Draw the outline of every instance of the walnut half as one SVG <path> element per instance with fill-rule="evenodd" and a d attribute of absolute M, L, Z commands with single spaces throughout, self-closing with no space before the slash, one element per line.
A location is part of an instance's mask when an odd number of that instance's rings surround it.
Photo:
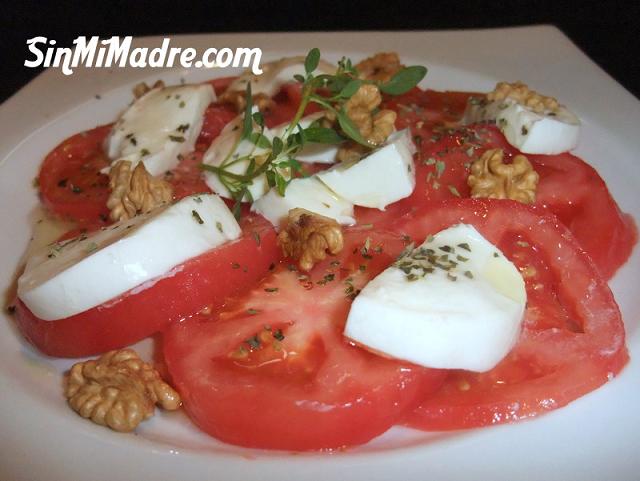
<path fill-rule="evenodd" d="M 166 86 L 162 80 L 157 80 L 151 87 L 144 82 L 139 83 L 135 85 L 132 91 L 135 99 L 137 99 L 143 96 L 151 90 L 157 88 L 163 88 Z"/>
<path fill-rule="evenodd" d="M 225 90 L 218 98 L 218 102 L 233 105 L 238 113 L 244 112 L 246 105 L 246 94 L 244 91 L 232 90 Z M 257 106 L 259 111 L 264 112 L 274 107 L 275 103 L 269 96 L 263 93 L 256 93 L 252 98 L 253 105 Z"/>
<path fill-rule="evenodd" d="M 333 219 L 299 208 L 289 210 L 287 226 L 278 234 L 278 242 L 282 249 L 284 255 L 297 260 L 300 268 L 305 271 L 311 270 L 315 264 L 326 258 L 327 252 L 335 255 L 343 249 L 343 237 L 340 225 Z"/>
<path fill-rule="evenodd" d="M 136 352 L 130 349 L 122 349 L 108 352 L 96 360 L 91 360 L 74 364 L 65 379 L 65 395 L 71 408 L 84 418 L 90 418 L 93 422 L 121 432 L 131 432 L 143 421 L 153 416 L 156 404 L 167 410 L 176 410 L 181 406 L 180 395 L 161 379 L 157 371 L 150 365 L 140 359 Z"/>
<path fill-rule="evenodd" d="M 559 104 L 555 98 L 542 95 L 537 92 L 532 90 L 525 84 L 521 82 L 507 83 L 509 82 L 498 82 L 493 92 L 487 93 L 487 100 L 492 101 L 499 101 L 509 98 L 532 109 L 535 113 L 542 113 L 546 111 L 554 112 L 558 110 Z"/>
<path fill-rule="evenodd" d="M 173 189 L 171 185 L 162 179 L 151 176 L 145 167 L 143 162 L 139 162 L 132 173 L 131 168 L 131 162 L 126 160 L 119 160 L 112 167 L 109 173 L 109 185 L 112 191 L 107 201 L 107 206 L 110 210 L 110 216 L 112 220 L 117 221 L 133 218 L 139 212 L 144 213 L 172 200 Z"/>
<path fill-rule="evenodd" d="M 393 131 L 396 118 L 396 112 L 386 109 L 376 111 L 382 102 L 382 98 L 378 86 L 371 84 L 363 84 L 347 101 L 344 106 L 347 115 L 358 129 L 360 133 L 371 147 L 375 147 L 385 142 L 387 138 Z"/>
<path fill-rule="evenodd" d="M 480 198 L 510 199 L 525 203 L 535 203 L 536 191 L 539 177 L 528 160 L 524 155 L 516 155 L 511 164 L 505 164 L 503 160 L 504 156 L 503 150 L 498 148 L 488 150 L 478 159 L 471 164 L 471 173 L 466 181 L 471 189 L 471 197 Z"/>
<path fill-rule="evenodd" d="M 388 82 L 394 75 L 404 67 L 400 62 L 398 54 L 394 52 L 379 52 L 373 56 L 365 59 L 358 63 L 355 67 L 358 72 L 360 78 L 370 80 L 375 80 L 384 82 Z"/>

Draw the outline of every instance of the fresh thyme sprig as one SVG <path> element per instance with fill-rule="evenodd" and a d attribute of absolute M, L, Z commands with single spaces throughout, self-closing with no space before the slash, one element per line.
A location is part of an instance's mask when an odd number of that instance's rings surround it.
<path fill-rule="evenodd" d="M 301 101 L 295 114 L 281 136 L 274 136 L 270 139 L 264 134 L 265 122 L 262 113 L 254 111 L 251 83 L 247 83 L 245 95 L 246 105 L 242 120 L 242 130 L 230 151 L 219 166 L 201 164 L 201 168 L 215 173 L 235 201 L 234 214 L 239 217 L 241 202 L 253 202 L 249 188 L 255 179 L 265 174 L 269 187 L 276 189 L 280 195 L 284 195 L 287 187 L 296 174 L 302 175 L 301 164 L 295 159 L 306 143 L 339 144 L 349 139 L 367 147 L 373 148 L 363 137 L 357 127 L 347 115 L 345 104 L 365 82 L 376 84 L 382 92 L 392 95 L 401 95 L 414 87 L 426 76 L 427 68 L 420 66 L 413 66 L 402 69 L 387 82 L 381 82 L 359 79 L 357 71 L 350 59 L 342 57 L 335 74 L 314 74 L 320 62 L 320 50 L 314 47 L 308 53 L 304 61 L 305 75 L 296 74 L 293 79 L 302 84 Z M 336 118 L 338 126 L 334 128 L 323 126 L 317 120 L 304 129 L 300 124 L 309 103 L 315 103 Z M 240 143 L 245 140 L 253 143 L 253 149 L 247 154 L 241 156 L 235 155 Z M 228 168 L 240 162 L 248 162 L 244 175 L 232 172 Z"/>

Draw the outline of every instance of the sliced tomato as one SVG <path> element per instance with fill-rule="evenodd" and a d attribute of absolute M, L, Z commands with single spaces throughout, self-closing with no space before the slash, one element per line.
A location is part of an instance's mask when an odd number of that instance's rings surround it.
<path fill-rule="evenodd" d="M 418 151 L 416 155 L 416 187 L 412 195 L 390 206 L 382 213 L 372 209 L 356 208 L 357 222 L 385 226 L 399 216 L 434 201 L 471 197 L 467 181 L 470 164 L 488 149 L 501 147 L 506 153 L 506 161 L 520 153 L 507 143 L 504 137 L 495 126 L 479 125 L 466 128 L 445 127 L 459 117 L 464 94 L 452 93 L 437 94 L 429 91 L 421 93 L 414 91 L 388 104 L 399 111 L 397 124 L 400 129 L 410 125 Z M 536 204 L 550 210 L 569 228 L 594 261 L 605 278 L 609 279 L 628 258 L 637 240 L 637 231 L 633 218 L 621 212 L 603 180 L 593 168 L 576 156 L 567 153 L 558 155 L 526 155 L 540 176 Z M 446 99 L 450 96 L 450 107 L 444 107 Z M 437 115 L 438 109 L 447 109 L 441 115 Z"/>
<path fill-rule="evenodd" d="M 110 164 L 103 151 L 103 143 L 110 130 L 110 125 L 105 125 L 73 136 L 65 140 L 45 157 L 38 176 L 38 182 L 41 198 L 45 206 L 56 215 L 89 224 L 105 223 L 110 213 L 105 204 L 109 195 L 108 177 L 99 171 Z"/>
<path fill-rule="evenodd" d="M 237 77 L 235 76 L 229 76 L 227 77 L 223 77 L 212 79 L 206 82 L 212 85 L 217 96 L 220 96 Z"/>
<path fill-rule="evenodd" d="M 474 131 L 467 129 L 461 130 L 453 134 L 453 129 L 435 126 L 425 122 L 418 128 L 415 124 L 412 129 L 413 141 L 419 149 L 414 158 L 415 164 L 416 185 L 413 192 L 410 196 L 390 205 L 382 212 L 376 209 L 356 207 L 355 214 L 358 223 L 371 224 L 384 227 L 395 221 L 398 217 L 435 201 L 459 197 L 470 197 L 470 192 L 466 180 L 468 176 L 469 166 L 472 160 L 467 142 L 473 141 L 475 145 L 479 145 Z"/>
<path fill-rule="evenodd" d="M 202 172 L 199 166 L 202 162 L 203 152 L 199 151 L 194 151 L 181 159 L 177 167 L 164 175 L 164 179 L 168 181 L 173 187 L 173 196 L 175 200 L 194 194 L 212 192 L 203 179 Z"/>
<path fill-rule="evenodd" d="M 401 96 L 385 96 L 382 108 L 390 108 L 398 113 L 397 122 L 398 129 L 416 125 L 419 121 L 431 125 L 439 124 L 443 126 L 456 123 L 460 120 L 465 111 L 468 99 L 475 94 L 471 92 L 446 91 L 422 90 L 416 87 Z M 419 130 L 422 125 L 418 125 Z"/>
<path fill-rule="evenodd" d="M 226 124 L 233 120 L 238 114 L 232 105 L 215 103 L 209 106 L 205 112 L 202 129 L 197 142 L 197 150 L 204 151 L 208 148 L 211 143 L 220 133 Z"/>
<path fill-rule="evenodd" d="M 448 201 L 408 214 L 395 225 L 398 231 L 420 241 L 427 235 L 459 222 L 472 224 L 489 240 L 498 246 L 521 271 L 526 282 L 528 301 L 523 329 L 518 344 L 500 364 L 489 372 L 479 374 L 465 371 L 451 371 L 444 385 L 434 394 L 424 399 L 419 408 L 405 418 L 409 426 L 430 430 L 460 429 L 513 421 L 537 415 L 562 406 L 600 386 L 619 372 L 628 360 L 623 322 L 612 293 L 592 262 L 569 231 L 557 219 L 540 208 L 530 207 L 512 201 L 466 200 Z"/>
<path fill-rule="evenodd" d="M 185 410 L 200 428 L 224 442 L 256 448 L 300 450 L 332 448 L 363 443 L 384 432 L 421 398 L 436 387 L 444 377 L 441 371 L 423 369 L 379 357 L 348 343 L 341 335 L 352 298 L 364 283 L 389 265 L 405 245 L 398 235 L 355 229 L 346 234 L 343 254 L 320 264 L 307 276 L 282 264 L 254 290 L 239 298 L 220 312 L 209 316 L 198 316 L 173 325 L 164 336 L 165 359 L 172 378 L 183 399 Z"/>
<path fill-rule="evenodd" d="M 61 320 L 47 321 L 39 319 L 19 300 L 16 305 L 16 319 L 19 328 L 27 339 L 43 353 L 58 357 L 78 357 L 92 355 L 127 346 L 159 331 L 170 323 L 203 309 L 208 310 L 217 309 L 231 296 L 247 290 L 263 277 L 279 254 L 277 249 L 274 230 L 263 218 L 253 216 L 244 220 L 242 238 L 221 246 L 188 261 L 170 275 L 159 279 L 155 284 L 139 292 L 135 288 L 120 297 L 81 313 Z"/>
<path fill-rule="evenodd" d="M 605 278 L 610 279 L 629 257 L 637 240 L 637 230 L 633 217 L 622 212 L 610 193 L 604 181 L 592 167 L 577 157 L 570 154 L 564 154 L 556 156 L 529 156 L 535 170 L 541 175 L 537 195 L 537 203 L 550 209 L 571 231 L 591 257 Z"/>

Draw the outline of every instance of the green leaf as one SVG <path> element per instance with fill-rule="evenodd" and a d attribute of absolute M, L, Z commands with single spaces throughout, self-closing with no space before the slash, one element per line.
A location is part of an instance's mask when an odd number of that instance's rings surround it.
<path fill-rule="evenodd" d="M 243 121 L 243 128 L 241 136 L 241 139 L 247 139 L 253 130 L 252 101 L 251 87 L 251 83 L 248 81 L 245 96 L 246 104 Z"/>
<path fill-rule="evenodd" d="M 267 181 L 269 187 L 273 187 L 276 185 L 275 176 L 276 175 L 274 171 L 270 170 L 269 170 L 265 172 L 265 174 Z"/>
<path fill-rule="evenodd" d="M 349 118 L 346 113 L 343 109 L 338 112 L 337 118 L 340 126 L 343 132 L 350 138 L 360 144 L 370 148 L 371 147 L 364 138 L 363 138 L 358 129 Z"/>
<path fill-rule="evenodd" d="M 298 125 L 298 130 L 294 133 L 288 136 L 286 140 L 286 149 L 288 152 L 295 151 L 299 151 L 303 146 L 306 141 L 304 137 L 304 130 Z"/>
<path fill-rule="evenodd" d="M 340 135 L 334 130 L 329 128 L 317 127 L 309 127 L 303 131 L 305 139 L 308 142 L 320 143 L 325 144 L 338 144 L 344 141 L 346 139 Z"/>
<path fill-rule="evenodd" d="M 304 83 L 305 81 L 305 77 L 299 74 L 295 74 L 293 77 L 294 79 L 300 83 Z"/>
<path fill-rule="evenodd" d="M 252 132 L 249 136 L 248 140 L 250 141 L 258 147 L 263 149 L 267 149 L 271 148 L 271 143 L 267 137 L 263 134 L 259 132 Z"/>
<path fill-rule="evenodd" d="M 285 195 L 286 187 L 288 186 L 288 182 L 285 180 L 283 176 L 277 173 L 275 175 L 276 189 L 277 191 L 280 196 L 284 196 Z"/>
<path fill-rule="evenodd" d="M 299 161 L 292 157 L 288 157 L 287 159 L 279 162 L 278 161 L 277 168 L 280 169 L 290 168 L 292 171 L 299 172 L 302 170 L 302 166 Z"/>
<path fill-rule="evenodd" d="M 264 128 L 264 117 L 262 113 L 258 111 L 258 112 L 253 113 L 252 118 L 253 116 L 253 121 L 259 126 L 262 128 Z"/>
<path fill-rule="evenodd" d="M 309 74 L 313 72 L 317 67 L 319 63 L 320 57 L 320 52 L 318 48 L 314 48 L 309 51 L 306 57 L 304 64 L 306 73 Z"/>
<path fill-rule="evenodd" d="M 232 212 L 234 216 L 237 220 L 239 220 L 241 216 L 241 211 L 242 205 L 240 201 L 236 201 L 232 209 Z"/>
<path fill-rule="evenodd" d="M 399 95 L 407 92 L 417 85 L 425 76 L 427 72 L 426 68 L 422 66 L 411 66 L 403 69 L 398 72 L 386 83 L 381 84 L 379 87 L 382 92 L 392 95 Z"/>
<path fill-rule="evenodd" d="M 255 158 L 251 158 L 249 164 L 245 173 L 245 175 L 250 176 L 254 173 L 255 168 L 256 164 Z"/>
<path fill-rule="evenodd" d="M 364 81 L 357 79 L 352 79 L 345 85 L 339 93 L 338 96 L 342 98 L 348 99 L 356 93 Z"/>
<path fill-rule="evenodd" d="M 281 138 L 279 137 L 274 137 L 273 141 L 272 142 L 272 155 L 274 158 L 278 156 L 282 151 L 283 147 L 283 143 Z"/>
<path fill-rule="evenodd" d="M 338 74 L 345 73 L 357 76 L 357 72 L 352 63 L 351 59 L 350 59 L 346 57 L 342 57 L 342 58 L 338 63 Z"/>
<path fill-rule="evenodd" d="M 289 158 L 289 159 L 288 163 L 292 170 L 293 171 L 297 172 L 301 172 L 302 170 L 302 166 L 300 162 L 297 159 L 293 158 Z"/>
<path fill-rule="evenodd" d="M 335 75 L 323 74 L 317 74 L 319 75 L 315 75 L 311 81 L 312 86 L 315 88 L 320 88 L 326 86 L 327 86 L 335 79 Z"/>
<path fill-rule="evenodd" d="M 330 90 L 333 95 L 338 96 L 339 94 L 352 79 L 351 77 L 343 75 L 339 76 L 338 75 L 334 76 L 330 76 L 326 81 L 326 87 Z"/>

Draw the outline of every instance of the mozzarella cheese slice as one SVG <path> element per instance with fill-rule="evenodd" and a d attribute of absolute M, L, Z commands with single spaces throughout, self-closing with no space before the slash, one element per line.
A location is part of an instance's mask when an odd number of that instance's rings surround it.
<path fill-rule="evenodd" d="M 215 100 L 215 94 L 211 85 L 207 84 L 187 85 L 153 89 L 133 103 L 122 115 L 113 128 L 106 142 L 106 152 L 113 161 L 122 159 L 131 161 L 134 167 L 141 160 L 151 175 L 157 176 L 177 166 L 179 162 L 179 155 L 193 151 L 197 139 L 201 131 L 204 113 L 209 104 Z"/>
<path fill-rule="evenodd" d="M 24 272 L 18 281 L 18 296 L 37 317 L 49 321 L 66 318 L 102 304 L 119 296 L 136 287 L 143 289 L 184 262 L 224 243 L 239 237 L 241 232 L 237 221 L 222 200 L 214 194 L 204 194 L 185 198 L 174 204 L 160 207 L 147 214 L 137 216 L 110 226 L 92 234 L 53 244 L 28 261 Z"/>
<path fill-rule="evenodd" d="M 300 56 L 282 58 L 279 60 L 265 63 L 261 65 L 263 72 L 261 75 L 255 75 L 248 69 L 228 86 L 228 91 L 246 91 L 247 83 L 251 83 L 252 95 L 264 94 L 270 97 L 274 96 L 281 88 L 285 84 L 291 82 L 295 82 L 294 75 L 305 75 L 304 61 L 306 57 Z M 329 74 L 334 74 L 336 71 L 336 66 L 321 60 L 317 68 L 317 72 Z"/>
<path fill-rule="evenodd" d="M 314 163 L 331 164 L 335 162 L 339 147 L 337 145 L 317 143 L 306 143 L 303 147 L 295 156 L 296 160 L 306 163 Z M 324 112 L 318 112 L 305 117 L 300 120 L 299 125 L 304 129 L 308 128 L 313 122 L 320 119 L 324 116 Z M 275 135 L 282 137 L 289 124 L 286 123 L 273 128 Z M 299 127 L 297 126 L 293 128 L 293 133 L 298 132 Z"/>
<path fill-rule="evenodd" d="M 244 175 L 251 161 L 242 158 L 249 155 L 260 155 L 267 151 L 248 139 L 240 140 L 243 122 L 243 115 L 239 115 L 225 126 L 218 137 L 213 141 L 203 158 L 203 164 L 219 167 L 224 166 L 225 170 L 234 174 Z M 204 178 L 209 188 L 224 198 L 232 198 L 230 191 L 217 173 L 204 171 Z M 256 200 L 263 196 L 269 189 L 265 174 L 254 178 L 248 188 L 252 198 Z M 274 134 L 266 127 L 262 133 L 270 142 Z M 258 111 L 257 107 L 253 107 L 253 113 Z"/>
<path fill-rule="evenodd" d="M 516 267 L 472 226 L 461 224 L 442 231 L 416 249 L 406 253 L 394 264 L 366 285 L 352 305 L 344 331 L 344 335 L 366 348 L 382 354 L 432 368 L 463 369 L 482 372 L 492 369 L 512 348 L 518 337 L 527 299 L 524 282 Z"/>
<path fill-rule="evenodd" d="M 386 206 L 410 195 L 415 187 L 415 168 L 412 155 L 416 152 L 409 129 L 392 133 L 385 145 L 359 161 L 348 163 L 342 163 L 315 175 L 334 192 L 356 205 L 384 210 Z"/>
<path fill-rule="evenodd" d="M 332 218 L 341 224 L 354 224 L 353 211 L 353 204 L 347 201 L 334 193 L 315 177 L 293 179 L 286 188 L 285 195 L 281 196 L 275 189 L 271 189 L 266 195 L 254 203 L 251 210 L 262 215 L 277 228 L 287 217 L 289 210 L 295 208 L 302 208 L 321 215 Z"/>
<path fill-rule="evenodd" d="M 512 99 L 507 99 L 486 103 L 481 102 L 469 103 L 463 120 L 467 124 L 483 121 L 494 121 L 509 143 L 523 153 L 552 155 L 572 150 L 577 146 L 580 129 L 580 122 L 577 116 L 564 106 L 560 106 L 556 112 L 537 113 Z"/>

